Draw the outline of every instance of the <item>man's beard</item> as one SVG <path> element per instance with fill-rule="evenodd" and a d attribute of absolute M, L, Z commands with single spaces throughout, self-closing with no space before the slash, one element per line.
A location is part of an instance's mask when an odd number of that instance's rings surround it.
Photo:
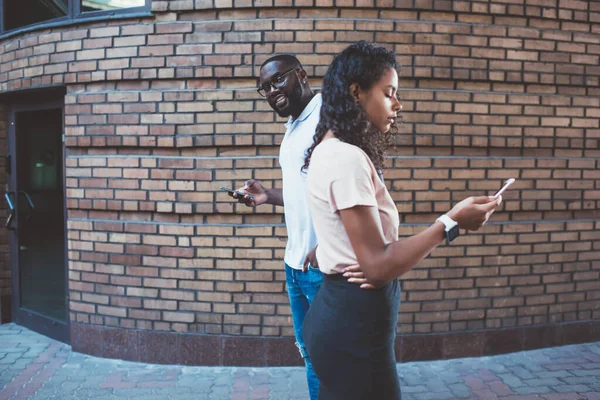
<path fill-rule="evenodd" d="M 295 115 L 299 116 L 302 111 L 301 107 L 303 106 L 301 101 L 303 92 L 303 88 L 298 84 L 296 84 L 293 91 L 288 97 L 288 107 L 285 109 L 277 111 L 278 115 L 285 118 L 290 116 Z"/>

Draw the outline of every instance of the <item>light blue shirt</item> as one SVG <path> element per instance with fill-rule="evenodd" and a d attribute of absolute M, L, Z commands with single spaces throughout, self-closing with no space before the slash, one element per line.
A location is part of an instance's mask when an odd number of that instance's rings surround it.
<path fill-rule="evenodd" d="M 314 96 L 296 120 L 290 118 L 286 124 L 286 132 L 280 147 L 279 162 L 282 170 L 284 213 L 288 237 L 284 259 L 285 263 L 296 269 L 302 269 L 305 258 L 309 251 L 316 246 L 317 241 L 308 205 L 306 193 L 306 174 L 301 171 L 305 158 L 307 149 L 312 145 L 317 125 L 319 121 L 322 100 L 320 92 Z"/>

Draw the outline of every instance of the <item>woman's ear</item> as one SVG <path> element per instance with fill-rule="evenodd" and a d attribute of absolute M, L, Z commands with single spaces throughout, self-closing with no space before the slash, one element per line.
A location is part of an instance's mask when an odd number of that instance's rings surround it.
<path fill-rule="evenodd" d="M 350 95 L 357 101 L 359 101 L 360 92 L 361 92 L 360 88 L 358 84 L 359 83 L 354 83 L 349 86 Z"/>

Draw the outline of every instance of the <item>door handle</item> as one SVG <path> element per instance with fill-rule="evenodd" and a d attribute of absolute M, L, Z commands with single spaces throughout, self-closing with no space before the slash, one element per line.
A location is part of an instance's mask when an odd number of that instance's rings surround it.
<path fill-rule="evenodd" d="M 19 194 L 25 195 L 24 196 L 29 206 L 29 211 L 25 218 L 26 222 L 27 221 L 32 217 L 35 207 L 33 202 L 30 196 L 27 192 L 23 190 L 19 190 Z"/>
<path fill-rule="evenodd" d="M 10 195 L 7 191 L 7 193 L 5 193 L 5 198 L 9 207 L 11 211 L 14 211 L 14 207 L 11 198 L 10 200 Z"/>
<path fill-rule="evenodd" d="M 10 212 L 5 225 L 8 229 L 12 230 L 16 229 L 12 226 L 12 222 L 14 219 L 15 210 L 13 202 L 10 197 L 11 192 L 7 192 L 4 196 L 8 205 Z M 25 198 L 29 206 L 29 211 L 24 220 L 29 220 L 31 217 L 35 208 L 35 206 L 31 198 L 28 193 L 21 189 L 18 194 L 22 194 Z"/>
<path fill-rule="evenodd" d="M 10 212 L 5 225 L 8 229 L 12 230 L 15 228 L 11 226 L 12 221 L 14 217 L 14 206 L 11 199 L 10 200 L 10 195 L 7 191 L 4 196 L 7 202 Z"/>
<path fill-rule="evenodd" d="M 23 190 L 20 190 L 19 193 L 22 193 L 25 197 L 27 201 L 29 204 L 31 210 L 35 209 L 34 203 L 33 202 L 31 198 L 28 193 Z"/>

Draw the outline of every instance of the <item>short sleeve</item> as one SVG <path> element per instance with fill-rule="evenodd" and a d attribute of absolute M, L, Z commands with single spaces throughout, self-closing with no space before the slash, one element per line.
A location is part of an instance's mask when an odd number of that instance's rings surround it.
<path fill-rule="evenodd" d="M 330 209 L 332 213 L 357 206 L 377 206 L 375 194 L 375 190 L 372 179 L 372 170 L 366 155 L 358 151 L 348 157 L 343 157 L 337 165 L 338 170 L 335 179 L 329 184 L 329 199 Z"/>

